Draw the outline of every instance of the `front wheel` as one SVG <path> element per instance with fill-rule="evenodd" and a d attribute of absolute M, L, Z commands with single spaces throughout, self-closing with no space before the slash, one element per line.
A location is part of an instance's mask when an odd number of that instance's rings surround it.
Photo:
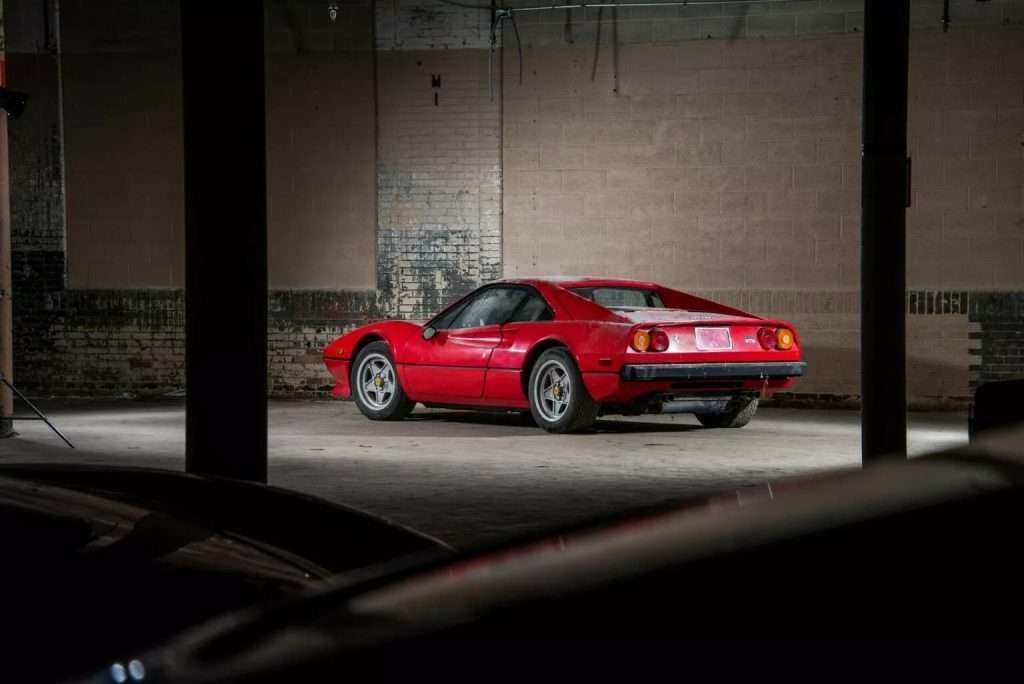
<path fill-rule="evenodd" d="M 742 427 L 749 423 L 756 413 L 760 400 L 756 397 L 752 397 L 731 402 L 724 413 L 701 413 L 695 414 L 699 422 L 705 427 L 718 428 L 737 428 Z"/>
<path fill-rule="evenodd" d="M 368 344 L 358 354 L 352 366 L 350 380 L 353 391 L 353 397 L 360 411 L 370 420 L 399 420 L 408 416 L 416 404 L 407 397 L 399 381 L 394 362 L 387 343 L 380 341 Z"/>
<path fill-rule="evenodd" d="M 591 398 L 585 387 L 581 374 L 567 349 L 555 348 L 544 352 L 533 366 L 529 381 L 529 401 L 531 413 L 537 425 L 552 433 L 569 433 L 589 428 L 596 419 L 600 405 Z"/>

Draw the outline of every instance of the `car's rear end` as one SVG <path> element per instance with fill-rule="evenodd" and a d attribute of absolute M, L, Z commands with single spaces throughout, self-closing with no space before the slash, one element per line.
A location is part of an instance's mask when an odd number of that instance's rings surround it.
<path fill-rule="evenodd" d="M 670 311 L 661 316 L 652 311 L 626 313 L 631 317 L 655 319 L 637 322 L 631 331 L 620 374 L 624 399 L 654 394 L 652 398 L 662 411 L 690 412 L 695 409 L 714 410 L 738 396 L 756 396 L 788 387 L 804 370 L 799 339 L 791 324 L 782 321 L 704 313 Z"/>
<path fill-rule="evenodd" d="M 745 423 L 756 409 L 758 398 L 790 386 L 805 370 L 799 337 L 792 325 L 786 321 L 763 319 L 708 302 L 703 306 L 695 299 L 694 310 L 662 307 L 608 307 L 617 317 L 630 323 L 621 345 L 622 350 L 616 376 L 591 377 L 587 387 L 602 404 L 604 413 L 695 413 L 705 424 L 737 427 Z M 672 296 L 662 294 L 660 300 Z"/>

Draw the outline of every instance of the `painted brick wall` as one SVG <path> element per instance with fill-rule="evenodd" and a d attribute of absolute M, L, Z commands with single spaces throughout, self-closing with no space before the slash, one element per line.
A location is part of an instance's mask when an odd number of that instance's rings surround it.
<path fill-rule="evenodd" d="M 603 10 L 599 36 L 596 12 L 519 14 L 525 79 L 519 84 L 517 50 L 507 21 L 495 60 L 502 77 L 492 102 L 488 71 L 489 13 L 423 0 L 375 0 L 375 21 L 363 0 L 342 3 L 342 21 L 330 26 L 322 1 L 271 2 L 268 49 L 304 65 L 280 68 L 275 84 L 304 78 L 316 94 L 279 113 L 295 118 L 306 142 L 330 141 L 325 165 L 343 151 L 345 135 L 367 144 L 367 120 L 344 113 L 355 82 L 365 104 L 368 68 L 375 78 L 376 136 L 350 166 L 377 186 L 359 185 L 359 197 L 373 200 L 366 232 L 341 250 L 351 267 L 313 269 L 328 281 L 289 281 L 271 297 L 271 382 L 277 396 L 314 395 L 329 388 L 317 350 L 341 331 L 382 315 L 421 318 L 479 283 L 501 276 L 543 271 L 633 274 L 654 277 L 743 308 L 793 319 L 804 333 L 813 372 L 789 399 L 855 402 L 858 383 L 858 174 L 861 2 L 854 0 L 637 9 Z M 953 0 L 951 32 L 940 33 L 941 0 L 915 1 L 911 97 L 911 148 L 916 160 L 915 207 L 908 216 L 910 287 L 907 297 L 911 402 L 929 406 L 961 403 L 978 381 L 1021 374 L 1022 172 L 1022 0 Z M 12 123 L 17 377 L 38 394 L 146 394 L 182 389 L 181 294 L 175 290 L 65 290 L 64 218 L 55 56 L 43 30 L 10 54 L 10 77 L 33 92 L 36 117 Z M 312 173 L 271 193 L 279 209 L 310 205 L 310 216 L 351 212 L 355 204 L 331 203 L 345 182 Z M 112 11 L 107 27 L 175 11 L 175 2 L 128 4 L 78 0 L 71 10 Z M 329 222 L 313 230 L 300 220 L 275 250 L 298 265 L 329 251 L 283 253 L 298 244 L 321 246 L 334 235 Z M 106 52 L 123 52 L 140 31 L 111 31 L 88 39 Z M 358 80 L 331 54 L 364 50 Z M 12 0 L 25 13 L 37 4 Z M 271 147 L 286 158 L 290 143 Z"/>
<path fill-rule="evenodd" d="M 488 48 L 490 39 L 490 13 L 429 0 L 376 0 L 376 39 L 378 50 L 439 50 Z"/>
<path fill-rule="evenodd" d="M 684 289 L 703 291 L 753 311 L 791 319 L 803 333 L 811 370 L 794 390 L 805 395 L 855 398 L 859 382 L 859 301 L 861 13 L 857 2 L 812 2 L 765 5 L 620 10 L 617 27 L 605 9 L 599 29 L 596 11 L 520 14 L 524 75 L 520 85 L 513 37 L 506 25 L 504 83 L 504 270 L 507 275 L 556 272 L 650 277 Z M 951 31 L 941 33 L 941 3 L 913 3 L 909 148 L 915 160 L 914 207 L 908 213 L 908 270 L 910 287 L 1003 293 L 1004 298 L 1024 289 L 1024 2 L 953 3 Z M 972 326 L 986 326 L 963 312 L 911 312 L 907 338 L 909 396 L 914 405 L 960 403 L 970 395 L 969 365 L 984 366 L 1013 356 L 987 352 L 979 365 Z M 1024 324 L 1004 318 L 987 324 L 986 350 Z"/>
<path fill-rule="evenodd" d="M 184 297 L 180 290 L 70 290 L 63 287 L 64 263 L 60 253 L 36 251 L 14 253 L 15 323 L 15 377 L 19 386 L 33 395 L 86 396 L 137 396 L 162 395 L 184 391 Z M 271 395 L 280 397 L 325 396 L 331 388 L 331 380 L 322 367 L 321 350 L 334 337 L 380 317 L 373 292 L 305 291 L 274 291 L 269 298 L 268 360 Z M 225 363 L 230 363 L 230 354 L 225 351 Z"/>
<path fill-rule="evenodd" d="M 87 288 L 145 287 L 179 287 L 184 277 L 184 229 L 180 81 L 180 25 L 176 2 L 116 3 L 73 0 L 61 3 L 61 56 L 64 120 L 65 202 L 68 230 L 66 234 L 69 286 Z"/>
<path fill-rule="evenodd" d="M 180 288 L 184 278 L 184 229 L 179 10 L 176 0 L 134 3 L 72 1 L 62 5 L 62 22 L 69 277 L 72 288 Z M 375 228 L 373 4 L 368 0 L 345 0 L 336 23 L 329 22 L 325 3 L 307 0 L 267 3 L 268 224 L 271 286 L 283 289 L 372 289 L 375 285 L 375 266 L 361 255 L 374 249 Z"/>
<path fill-rule="evenodd" d="M 446 302 L 501 274 L 501 160 L 498 91 L 492 102 L 488 81 L 488 53 L 478 49 L 421 51 L 392 50 L 378 51 L 378 191 L 378 277 L 379 299 L 383 312 L 407 318 L 424 318 L 435 312 Z"/>
<path fill-rule="evenodd" d="M 18 163 L 11 163 L 11 187 L 22 190 L 11 194 L 12 242 L 19 250 L 34 251 L 63 252 L 65 243 L 63 192 L 63 170 L 57 80 L 57 58 L 44 51 L 33 53 L 9 53 L 7 71 L 21 83 L 37 85 L 31 92 L 31 113 L 20 118 L 8 120 L 10 158 Z"/>
<path fill-rule="evenodd" d="M 177 3 L 65 2 L 65 67 L 71 66 L 73 104 L 64 114 L 74 117 L 71 196 L 82 198 L 73 213 L 70 259 L 81 267 L 71 286 L 110 284 L 112 289 L 66 289 L 67 263 L 57 60 L 40 4 L 18 0 L 7 8 L 20 32 L 9 53 L 8 72 L 12 86 L 33 93 L 26 116 L 11 123 L 16 380 L 28 393 L 43 395 L 152 395 L 184 390 L 183 299 L 179 286 L 183 243 L 174 226 L 180 203 L 180 121 L 177 76 L 167 76 L 168 63 L 176 61 Z M 322 395 L 331 387 L 318 353 L 331 338 L 379 316 L 375 293 L 375 116 L 372 6 L 359 0 L 343 1 L 338 24 L 329 24 L 324 4 L 303 0 L 268 5 L 270 185 L 272 286 L 291 288 L 271 292 L 268 338 L 271 391 L 275 396 Z M 114 126 L 108 114 L 126 109 L 120 91 L 136 99 L 135 118 Z M 159 263 L 167 273 L 152 279 L 151 265 Z M 160 97 L 170 97 L 171 106 L 153 110 Z M 163 289 L 139 289 L 137 285 L 161 285 Z M 103 164 L 115 166 L 115 173 L 104 173 Z M 82 161 L 100 166 L 83 170 Z M 127 273 L 110 267 L 116 261 Z"/>
<path fill-rule="evenodd" d="M 268 217 L 270 286 L 275 289 L 346 290 L 372 291 L 376 285 L 376 270 L 373 256 L 376 238 L 375 157 L 375 73 L 373 31 L 373 3 L 369 0 L 349 0 L 340 3 L 337 21 L 330 23 L 325 2 L 291 0 L 267 4 L 267 67 Z"/>

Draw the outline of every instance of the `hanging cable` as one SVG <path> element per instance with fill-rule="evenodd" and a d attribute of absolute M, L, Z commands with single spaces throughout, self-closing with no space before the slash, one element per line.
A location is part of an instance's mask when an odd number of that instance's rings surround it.
<path fill-rule="evenodd" d="M 438 0 L 440 3 L 466 9 L 491 10 L 491 5 L 480 5 L 469 3 L 460 2 L 457 0 Z"/>
<path fill-rule="evenodd" d="M 612 63 L 614 87 L 612 92 L 619 93 L 619 58 L 617 10 L 621 7 L 641 7 L 648 8 L 666 6 L 709 5 L 776 4 L 784 2 L 808 2 L 812 0 L 672 0 L 660 2 L 606 2 L 580 3 L 526 7 L 498 7 L 497 0 L 492 0 L 490 5 L 481 5 L 453 0 L 437 0 L 442 4 L 468 9 L 473 9 L 491 12 L 489 53 L 488 58 L 488 77 L 491 101 L 494 102 L 494 55 L 497 48 L 497 33 L 504 19 L 510 19 L 516 36 L 519 59 L 519 84 L 523 83 L 523 53 L 521 39 L 515 19 L 515 13 L 525 12 L 567 10 L 565 30 L 567 39 L 571 38 L 570 10 L 594 8 L 598 9 L 598 21 L 594 60 L 591 76 L 592 81 L 596 79 L 596 75 L 600 48 L 603 8 L 608 7 L 612 9 Z"/>
<path fill-rule="evenodd" d="M 666 6 L 711 5 L 739 5 L 762 4 L 778 4 L 786 2 L 809 2 L 813 0 L 671 0 L 660 2 L 605 2 L 583 3 L 560 4 L 524 7 L 502 7 L 497 9 L 508 13 L 581 9 L 588 9 L 608 7 L 612 8 L 625 7 L 650 8 Z M 487 5 L 468 3 L 457 0 L 437 0 L 439 3 L 468 9 L 475 9 L 483 11 L 491 11 L 491 6 Z"/>
<path fill-rule="evenodd" d="M 509 15 L 516 39 L 518 57 L 519 79 L 519 85 L 522 86 L 523 82 L 524 60 L 522 45 L 518 28 L 514 13 L 510 13 Z"/>
<path fill-rule="evenodd" d="M 494 102 L 494 57 L 496 49 L 497 39 L 497 30 L 499 21 L 496 0 L 492 0 L 490 8 L 491 15 L 489 39 L 488 62 L 488 75 L 489 97 L 491 102 Z"/>
<path fill-rule="evenodd" d="M 617 7 L 612 5 L 612 56 L 613 78 L 613 91 L 617 96 L 619 93 L 619 51 Z"/>

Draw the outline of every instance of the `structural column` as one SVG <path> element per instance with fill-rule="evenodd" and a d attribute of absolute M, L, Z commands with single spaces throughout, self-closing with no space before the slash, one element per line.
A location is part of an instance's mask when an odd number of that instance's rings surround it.
<path fill-rule="evenodd" d="M 906 268 L 905 228 L 909 181 L 907 151 L 907 124 L 909 0 L 865 0 L 863 95 L 861 302 L 861 321 L 862 458 L 865 465 L 883 458 L 906 458 L 906 334 L 905 311 Z"/>
<path fill-rule="evenodd" d="M 267 254 L 264 29 L 264 3 L 231 3 L 185 0 L 180 4 L 182 21 L 186 248 L 186 293 L 187 471 L 266 482 L 267 470 Z"/>
<path fill-rule="evenodd" d="M 8 382 L 13 382 L 13 322 L 10 187 L 7 112 L 0 110 L 0 375 Z M 0 382 L 0 437 L 8 437 L 13 435 L 13 394 L 7 386 Z M 4 3 L 0 0 L 0 88 L 6 88 L 6 48 Z"/>

